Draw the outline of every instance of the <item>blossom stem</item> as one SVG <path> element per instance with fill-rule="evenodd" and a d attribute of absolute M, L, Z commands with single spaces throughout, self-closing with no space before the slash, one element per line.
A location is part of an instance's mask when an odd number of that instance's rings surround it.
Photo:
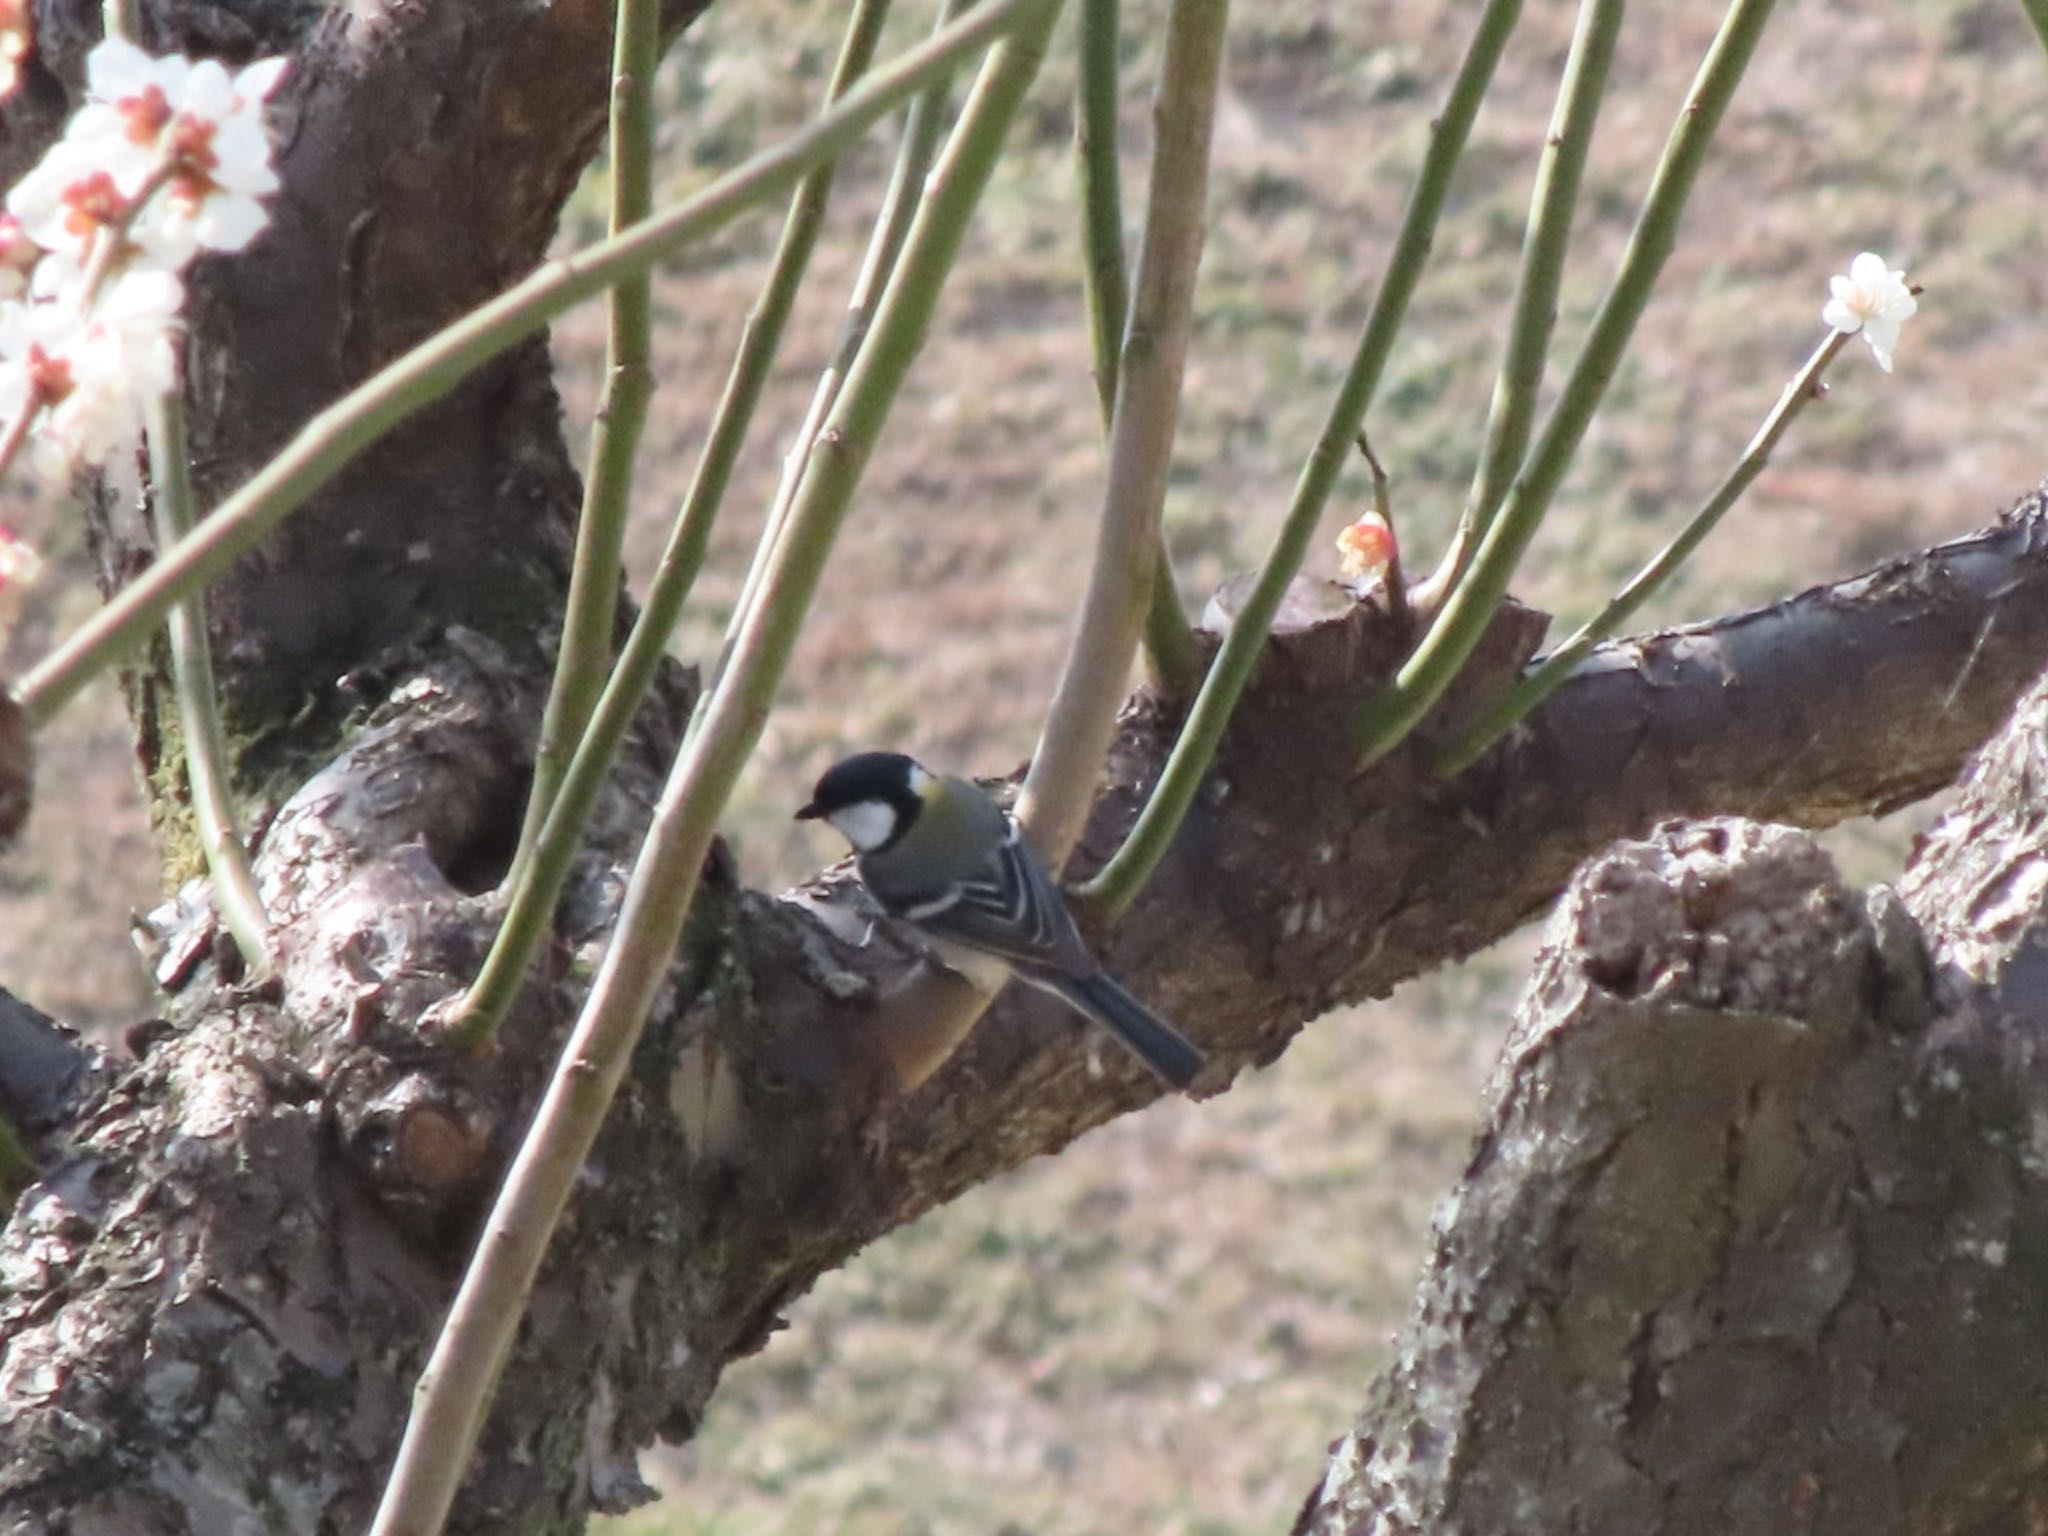
<path fill-rule="evenodd" d="M 621 558 L 631 499 L 634 463 L 653 393 L 651 270 L 644 269 L 611 289 L 604 386 L 591 429 L 588 471 L 554 671 L 543 715 L 522 831 L 506 881 L 522 880 L 576 743 L 581 739 L 606 679 L 621 583 Z M 653 84 L 660 51 L 659 0 L 617 0 L 609 134 L 611 195 L 608 232 L 616 237 L 646 217 L 652 207 Z"/>
<path fill-rule="evenodd" d="M 491 1038 L 519 993 L 567 879 L 591 807 L 666 653 L 667 643 L 704 557 L 714 522 L 746 434 L 756 411 L 823 220 L 837 161 L 811 170 L 794 195 L 763 292 L 749 318 L 694 476 L 671 527 L 670 537 L 626 644 L 580 737 L 525 864 L 508 878 L 507 910 L 474 982 L 448 1016 L 446 1026 L 457 1043 L 474 1048 Z M 827 92 L 827 107 L 841 98 L 870 66 L 888 0 L 860 0 Z"/>
<path fill-rule="evenodd" d="M 1027 0 L 1004 14 L 1015 28 L 992 50 L 924 200 L 866 346 L 823 433 L 781 539 L 701 729 L 677 757 L 627 886 L 614 935 L 527 1136 L 513 1160 L 414 1398 L 395 1476 L 372 1524 L 370 1536 L 433 1536 L 445 1523 L 547 1246 L 621 1080 L 652 1004 L 668 977 L 722 810 L 759 741 L 776 690 L 871 446 L 927 330 L 943 284 L 1006 136 L 1042 59 L 1057 0 Z M 1003 0 L 986 0 L 966 21 L 995 15 Z M 413 1446 L 434 1446 L 433 1456 L 408 1455 Z"/>
<path fill-rule="evenodd" d="M 128 244 L 127 236 L 152 198 L 169 184 L 177 168 L 176 156 L 167 156 L 151 173 L 132 197 L 126 198 L 116 217 L 93 233 L 91 246 L 82 273 L 76 303 L 81 314 L 88 313 Z"/>
<path fill-rule="evenodd" d="M 1797 414 L 1823 394 L 1822 377 L 1850 335 L 1832 330 L 1790 382 L 1730 473 L 1665 547 L 1591 619 L 1545 659 L 1492 701 L 1478 717 L 1431 758 L 1432 771 L 1447 777 L 1469 766 L 1555 690 L 1601 641 L 1611 636 L 1655 593 L 1693 552 L 1765 468 L 1773 450 Z"/>
<path fill-rule="evenodd" d="M 1358 449 L 1368 466 L 1373 492 L 1374 511 L 1385 527 L 1389 546 L 1382 577 L 1390 616 L 1405 634 L 1411 622 L 1409 599 L 1400 552 L 1400 542 L 1391 501 L 1390 478 L 1370 446 L 1367 434 L 1361 429 L 1356 439 Z"/>
<path fill-rule="evenodd" d="M 172 674 L 192 812 L 220 916 L 255 976 L 267 975 L 271 969 L 269 922 L 245 847 L 238 832 L 227 770 L 228 754 L 213 672 L 203 593 L 191 593 L 174 606 L 168 617 Z M 185 538 L 196 521 L 182 398 L 176 385 L 148 394 L 145 407 L 153 504 L 161 531 L 169 539 Z"/>
<path fill-rule="evenodd" d="M 1121 346 L 1100 529 L 1083 610 L 1019 801 L 1018 815 L 1053 868 L 1057 868 L 1081 832 L 1143 630 L 1158 567 L 1161 520 L 1192 320 L 1194 280 L 1203 244 L 1209 156 L 1229 0 L 1172 0 L 1155 107 L 1157 130 L 1145 224 Z"/>
<path fill-rule="evenodd" d="M 451 391 L 476 368 L 544 327 L 553 317 L 623 278 L 716 232 L 748 209 L 787 189 L 809 169 L 837 155 L 874 121 L 955 67 L 961 58 L 1009 32 L 1048 0 L 985 0 L 956 23 L 876 72 L 835 109 L 716 180 L 702 191 L 628 232 L 547 264 L 526 279 L 391 363 L 314 418 L 260 471 L 21 680 L 16 694 L 33 728 L 46 724 L 93 679 L 152 631 L 179 598 L 216 577 L 391 428 Z"/>
<path fill-rule="evenodd" d="M 140 46 L 142 41 L 142 25 L 141 0 L 104 0 L 102 11 L 104 37 L 111 39 L 119 39 Z"/>
<path fill-rule="evenodd" d="M 4 477 L 18 455 L 46 402 L 41 392 L 32 387 L 15 415 L 0 432 L 0 477 Z"/>
<path fill-rule="evenodd" d="M 1376 760 L 1404 739 L 1448 688 L 1492 621 L 1521 557 L 1546 513 L 1618 366 L 1677 237 L 1680 218 L 1721 117 L 1757 45 L 1776 0 L 1733 0 L 1677 117 L 1620 264 L 1548 420 L 1470 564 L 1447 598 L 1422 642 L 1394 678 L 1360 709 L 1351 722 L 1351 738 L 1363 764 Z"/>
<path fill-rule="evenodd" d="M 1500 58 L 1521 13 L 1521 0 L 1488 0 L 1437 119 L 1384 274 L 1344 379 L 1298 477 L 1291 505 L 1241 610 L 1235 615 L 1147 803 L 1119 851 L 1080 893 L 1109 920 L 1121 914 L 1144 888 L 1190 808 L 1257 662 L 1278 606 L 1297 570 L 1352 447 L 1427 259 L 1448 187 Z"/>

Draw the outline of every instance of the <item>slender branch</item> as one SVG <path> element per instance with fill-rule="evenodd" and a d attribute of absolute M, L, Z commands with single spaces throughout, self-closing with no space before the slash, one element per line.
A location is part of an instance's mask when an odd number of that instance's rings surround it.
<path fill-rule="evenodd" d="M 314 418 L 262 470 L 23 679 L 16 694 L 32 727 L 41 726 L 164 618 L 176 600 L 220 574 L 387 430 L 450 391 L 475 368 L 534 333 L 573 304 L 719 230 L 743 212 L 790 187 L 807 170 L 837 155 L 874 121 L 954 67 L 960 57 L 987 44 L 1048 0 L 986 0 L 961 20 L 884 68 L 813 124 L 744 163 L 674 208 L 578 254 L 556 260 L 384 368 Z"/>
<path fill-rule="evenodd" d="M 1118 124 L 1120 0 L 1082 0 L 1078 16 L 1079 46 L 1075 143 L 1077 180 L 1083 230 L 1083 284 L 1099 398 L 1106 432 L 1113 424 L 1118 372 L 1118 347 L 1124 331 L 1127 301 Z M 1143 636 L 1155 686 L 1168 697 L 1186 697 L 1200 680 L 1200 655 L 1182 607 L 1169 552 L 1162 532 Z"/>
<path fill-rule="evenodd" d="M 1077 17 L 1079 39 L 1075 131 L 1076 173 L 1082 225 L 1083 285 L 1096 381 L 1105 429 L 1112 424 L 1117 387 L 1118 359 L 1128 301 L 1118 123 L 1119 89 L 1120 0 L 1081 0 Z"/>
<path fill-rule="evenodd" d="M 1774 448 L 1800 410 L 1824 392 L 1823 375 L 1850 336 L 1831 331 L 1783 393 L 1730 473 L 1676 535 L 1606 606 L 1536 667 L 1499 695 L 1470 725 L 1436 754 L 1431 765 L 1437 773 L 1448 776 L 1470 765 L 1559 686 L 1598 644 L 1615 633 L 1693 552 L 1767 465 Z"/>
<path fill-rule="evenodd" d="M 1506 43 L 1521 14 L 1521 0 L 1490 0 L 1469 44 L 1432 134 L 1382 281 L 1350 365 L 1297 481 L 1293 500 L 1243 607 L 1234 618 L 1156 785 L 1127 841 L 1083 893 L 1107 918 L 1122 913 L 1148 880 L 1192 804 L 1265 643 L 1275 613 L 1302 560 L 1372 399 L 1430 250 L 1449 184 Z"/>
<path fill-rule="evenodd" d="M 218 911 L 252 971 L 261 975 L 271 971 L 270 925 L 233 809 L 226 741 L 214 677 L 203 593 L 193 593 L 172 608 L 168 620 L 172 674 L 191 805 Z M 150 474 L 158 527 L 168 540 L 187 537 L 196 521 L 183 402 L 175 383 L 167 390 L 151 393 L 145 403 Z"/>
<path fill-rule="evenodd" d="M 45 403 L 40 391 L 32 385 L 14 415 L 0 431 L 0 478 L 7 473 L 28 437 Z"/>
<path fill-rule="evenodd" d="M 1356 439 L 1358 449 L 1368 466 L 1372 488 L 1374 512 L 1386 528 L 1389 545 L 1382 577 L 1389 615 L 1405 634 L 1412 622 L 1409 597 L 1400 554 L 1400 541 L 1391 499 L 1390 478 L 1371 448 L 1367 434 L 1361 429 Z"/>
<path fill-rule="evenodd" d="M 1163 697 L 1176 700 L 1185 698 L 1195 690 L 1202 676 L 1200 651 L 1184 610 L 1169 549 L 1162 529 L 1158 541 L 1152 578 L 1149 587 L 1142 639 L 1153 689 Z"/>
<path fill-rule="evenodd" d="M 1429 588 L 1446 591 L 1462 572 L 1474 541 L 1486 532 L 1526 454 L 1553 331 L 1571 226 L 1591 142 L 1627 0 L 1582 0 L 1535 184 L 1505 348 L 1492 399 L 1482 454 L 1457 532 Z"/>
<path fill-rule="evenodd" d="M 899 152 L 857 276 L 833 356 L 821 372 L 810 403 L 784 461 L 782 475 L 710 675 L 711 685 L 721 676 L 735 646 L 741 622 L 764 575 L 815 442 L 873 322 L 874 313 L 898 259 L 925 188 L 925 181 L 941 140 L 950 81 L 942 81 L 914 101 L 907 116 Z M 943 0 L 935 24 L 943 30 L 970 0 Z M 708 685 L 700 707 L 710 698 Z"/>
<path fill-rule="evenodd" d="M 524 866 L 515 872 L 504 918 L 474 982 L 443 1022 L 457 1043 L 473 1048 L 490 1039 L 523 985 L 532 957 L 544 939 L 591 808 L 666 653 L 668 640 L 700 568 L 733 470 L 760 401 L 818 236 L 838 164 L 832 160 L 808 174 L 795 191 L 761 296 L 750 313 L 693 479 L 682 501 L 643 607 L 580 739 Z M 851 20 L 825 101 L 828 111 L 870 67 L 889 0 L 861 0 Z"/>
<path fill-rule="evenodd" d="M 1691 88 L 1656 170 L 1621 264 L 1541 436 L 1462 580 L 1453 589 L 1424 640 L 1393 680 L 1361 709 L 1352 723 L 1352 738 L 1363 760 L 1370 762 L 1398 745 L 1442 694 L 1477 645 L 1506 593 L 1513 571 L 1540 523 L 1615 372 L 1677 236 L 1680 218 L 1716 129 L 1768 20 L 1775 0 L 1734 0 Z"/>
<path fill-rule="evenodd" d="M 1201 251 L 1213 117 L 1229 0 L 1173 0 L 1155 109 L 1158 133 L 1134 293 L 1118 370 L 1101 527 L 1083 612 L 1021 795 L 1019 814 L 1056 867 L 1080 833 L 1124 693 L 1158 565 L 1159 531 L 1191 322 L 1193 286 Z"/>
<path fill-rule="evenodd" d="M 653 392 L 651 272 L 644 269 L 610 290 L 605 383 L 591 431 L 588 473 L 556 660 L 534 760 L 532 781 L 517 849 L 506 879 L 515 883 L 523 877 L 575 746 L 582 736 L 607 675 L 622 576 L 621 557 L 631 500 L 634 463 Z M 609 130 L 611 196 L 608 233 L 616 237 L 651 212 L 654 115 L 652 93 L 660 52 L 660 0 L 617 0 Z"/>
<path fill-rule="evenodd" d="M 927 330 L 935 303 L 1006 133 L 1041 60 L 1058 5 L 1040 0 L 1016 14 L 1017 31 L 993 49 L 935 177 L 878 314 L 872 345 L 864 348 L 791 510 L 790 521 L 699 733 L 677 758 L 627 889 L 614 938 L 529 1133 L 511 1168 L 419 1388 L 399 1456 L 371 1536 L 434 1536 L 446 1518 L 548 1241 L 618 1086 L 647 1013 L 667 975 L 722 808 L 756 744 L 841 520 L 879 429 Z"/>
<path fill-rule="evenodd" d="M 2021 6 L 2040 37 L 2044 47 L 2048 49 L 2048 0 L 2020 0 Z"/>

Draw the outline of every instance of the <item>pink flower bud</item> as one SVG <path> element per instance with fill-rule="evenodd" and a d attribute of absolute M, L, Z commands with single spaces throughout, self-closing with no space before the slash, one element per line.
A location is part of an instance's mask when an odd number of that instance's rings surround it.
<path fill-rule="evenodd" d="M 1375 577 L 1385 572 L 1398 554 L 1394 533 L 1386 519 L 1376 513 L 1368 513 L 1341 531 L 1336 540 L 1340 558 L 1340 571 L 1347 578 L 1357 580 Z"/>

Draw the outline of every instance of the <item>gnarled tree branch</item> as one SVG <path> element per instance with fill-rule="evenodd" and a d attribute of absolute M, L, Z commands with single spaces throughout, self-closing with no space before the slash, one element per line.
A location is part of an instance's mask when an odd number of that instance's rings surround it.
<path fill-rule="evenodd" d="M 367 457 L 231 580 L 214 604 L 224 684 L 248 724 L 241 777 L 287 801 L 260 852 L 283 958 L 274 989 L 247 995 L 194 943 L 170 1031 L 117 1081 L 89 1080 L 42 1134 L 47 1172 L 0 1234 L 0 1523 L 157 1531 L 360 1527 L 399 1433 L 407 1394 L 476 1221 L 574 1004 L 682 714 L 673 693 L 653 707 L 558 923 L 556 946 L 494 1060 L 461 1060 L 412 1028 L 422 1006 L 464 981 L 494 917 L 492 861 L 516 827 L 516 780 L 541 682 L 535 618 L 558 607 L 574 492 L 540 348 L 513 357 Z M 1278 1054 L 1305 1019 L 1479 948 L 1541 909 L 1577 861 L 1670 815 L 1726 812 L 1820 823 L 1945 783 L 2048 656 L 2048 578 L 2038 498 L 1994 530 L 1759 613 L 1610 648 L 1479 770 L 1446 785 L 1426 777 L 1413 750 L 1354 776 L 1342 726 L 1405 641 L 1376 609 L 1347 607 L 1277 638 L 1208 790 L 1144 900 L 1108 943 L 1114 964 L 1211 1050 L 1216 1080 Z M 687 1435 L 728 1361 L 763 1342 L 787 1301 L 863 1241 L 1151 1096 L 1152 1085 L 1114 1058 L 1093 1069 L 1073 1021 L 1031 996 L 1007 996 L 945 1071 L 906 1097 L 874 1024 L 911 962 L 892 933 L 858 946 L 828 923 L 846 893 L 740 893 L 719 868 L 538 1296 L 458 1518 L 465 1529 L 564 1530 L 636 1496 L 631 1454 L 653 1434 Z M 602 118 L 608 10 L 431 4 L 308 12 L 180 7 L 150 40 L 234 58 L 292 50 L 280 222 L 250 258 L 200 280 L 192 375 L 201 489 L 234 484 L 282 435 L 372 365 L 529 265 Z M 65 3 L 38 29 L 44 51 L 6 117 L 5 159 L 48 131 L 92 29 L 86 6 Z M 1142 700 L 1129 713 L 1080 861 L 1099 861 L 1128 824 L 1173 724 Z M 1511 612 L 1463 687 L 1468 698 L 1522 664 L 1540 623 Z M 104 507 L 100 545 L 111 582 L 147 558 L 148 541 Z"/>
<path fill-rule="evenodd" d="M 605 819 L 551 968 L 493 1064 L 456 1062 L 410 1032 L 412 1003 L 453 977 L 488 925 L 491 906 L 447 877 L 467 836 L 438 826 L 453 791 L 379 800 L 388 745 L 344 760 L 280 818 L 264 877 L 300 881 L 302 901 L 278 891 L 289 1005 L 237 996 L 202 967 L 186 1005 L 196 1020 L 79 1119 L 45 1183 L 25 1198 L 0 1252 L 15 1281 L 0 1306 L 0 1392 L 22 1438 L 0 1482 L 0 1512 L 134 1518 L 150 1529 L 197 1529 L 233 1494 L 252 1512 L 290 1503 L 284 1526 L 359 1519 L 400 1427 L 406 1384 L 447 1295 L 480 1196 L 519 1125 L 543 1051 L 576 996 L 574 948 L 596 934 L 659 765 L 651 752 Z M 1343 710 L 1392 643 L 1374 609 L 1348 610 L 1276 644 L 1209 798 L 1115 945 L 1115 961 L 1213 1052 L 1219 1076 L 1278 1053 L 1305 1018 L 1483 944 L 1542 904 L 1575 859 L 1665 816 L 1717 805 L 1821 821 L 1938 783 L 2008 704 L 2048 639 L 2038 505 L 1996 529 L 1757 614 L 1637 642 L 1561 692 L 1487 773 L 1444 786 L 1393 760 L 1359 780 L 1341 774 Z M 790 1298 L 872 1236 L 1150 1096 L 1151 1083 L 1113 1059 L 1091 1072 L 1078 1029 L 1028 995 L 1007 996 L 948 1069 L 905 1099 L 870 1024 L 907 961 L 889 933 L 863 948 L 832 936 L 810 903 L 735 894 L 719 879 L 548 1274 L 462 1511 L 465 1528 L 572 1529 L 585 1509 L 631 1498 L 631 1452 L 651 1434 L 687 1435 L 728 1361 L 762 1344 Z M 478 641 L 392 668 L 383 737 L 484 731 L 497 777 L 537 677 Z M 1111 836 L 1158 757 L 1161 723 L 1139 708 L 1128 722 L 1094 838 Z M 334 825 L 338 849 L 297 861 L 355 771 L 381 815 Z M 1868 697 L 1893 686 L 1894 748 L 1870 752 Z M 412 892 L 366 902 L 356 893 L 382 859 Z M 1526 651 L 1531 625 L 1511 617 L 1497 666 Z"/>
<path fill-rule="evenodd" d="M 2039 1301 L 2048 1201 L 2037 1139 L 2048 1082 L 2037 1041 L 2047 1017 L 2042 780 L 2048 743 L 2048 683 L 2034 688 L 1967 778 L 1959 802 L 1922 844 L 1897 895 L 1854 893 L 1802 833 L 1740 822 L 1674 824 L 1587 864 L 1562 903 L 1488 1097 L 1493 1108 L 1467 1176 L 1442 1208 L 1430 1271 L 1397 1358 L 1303 1512 L 1298 1532 L 1580 1530 L 1593 1532 L 1995 1530 L 2023 1525 L 2048 1497 L 2039 1459 L 2048 1322 Z"/>

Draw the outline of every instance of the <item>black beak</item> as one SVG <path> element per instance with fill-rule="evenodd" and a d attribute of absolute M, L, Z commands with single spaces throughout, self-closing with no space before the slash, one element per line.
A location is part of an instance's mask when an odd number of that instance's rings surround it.
<path fill-rule="evenodd" d="M 827 813 L 814 801 L 807 804 L 794 813 L 794 820 L 810 820 L 823 818 Z"/>

